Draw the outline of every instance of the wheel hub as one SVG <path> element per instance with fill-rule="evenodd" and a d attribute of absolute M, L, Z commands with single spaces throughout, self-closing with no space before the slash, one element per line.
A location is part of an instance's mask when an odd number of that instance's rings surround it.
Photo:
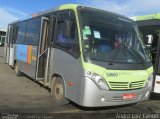
<path fill-rule="evenodd" d="M 63 88 L 62 84 L 58 83 L 55 85 L 55 96 L 58 100 L 62 98 L 63 96 Z"/>

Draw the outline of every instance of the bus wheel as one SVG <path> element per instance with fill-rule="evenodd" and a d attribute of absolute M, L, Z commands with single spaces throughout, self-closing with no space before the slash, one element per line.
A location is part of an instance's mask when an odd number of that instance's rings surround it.
<path fill-rule="evenodd" d="M 54 102 L 59 105 L 64 105 L 69 103 L 69 100 L 65 98 L 65 90 L 64 83 L 62 79 L 63 78 L 57 77 L 56 77 L 55 81 L 53 80 L 52 79 L 51 92 L 52 93 Z"/>
<path fill-rule="evenodd" d="M 15 70 L 16 76 L 22 76 L 22 74 L 19 70 L 18 65 L 19 64 L 15 63 L 14 72 Z"/>

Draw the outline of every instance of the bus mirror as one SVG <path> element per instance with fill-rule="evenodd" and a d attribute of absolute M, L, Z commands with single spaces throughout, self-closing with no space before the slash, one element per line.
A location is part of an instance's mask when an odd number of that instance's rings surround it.
<path fill-rule="evenodd" d="M 144 39 L 145 44 L 151 44 L 153 39 L 153 36 L 151 35 L 147 35 Z"/>
<path fill-rule="evenodd" d="M 70 21 L 66 20 L 65 22 L 64 20 L 63 34 L 64 39 L 65 38 L 69 38 L 73 39 L 75 35 L 76 26 L 76 22 L 72 21 Z"/>

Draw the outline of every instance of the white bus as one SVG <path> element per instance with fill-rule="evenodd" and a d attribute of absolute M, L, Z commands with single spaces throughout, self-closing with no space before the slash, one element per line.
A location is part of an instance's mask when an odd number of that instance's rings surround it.
<path fill-rule="evenodd" d="M 0 36 L 0 46 L 2 46 L 3 48 L 5 41 L 5 36 Z"/>

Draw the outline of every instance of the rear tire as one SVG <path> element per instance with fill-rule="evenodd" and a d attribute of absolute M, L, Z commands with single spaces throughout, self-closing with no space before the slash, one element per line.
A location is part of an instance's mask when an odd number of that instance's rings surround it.
<path fill-rule="evenodd" d="M 15 71 L 16 76 L 22 76 L 22 72 L 19 71 L 19 68 L 17 63 L 15 63 L 14 71 Z"/>
<path fill-rule="evenodd" d="M 65 105 L 69 103 L 69 101 L 65 96 L 65 88 L 64 83 L 62 79 L 63 78 L 58 77 L 57 76 L 55 80 L 52 80 L 51 88 L 51 92 L 53 97 L 54 102 L 59 105 Z"/>

